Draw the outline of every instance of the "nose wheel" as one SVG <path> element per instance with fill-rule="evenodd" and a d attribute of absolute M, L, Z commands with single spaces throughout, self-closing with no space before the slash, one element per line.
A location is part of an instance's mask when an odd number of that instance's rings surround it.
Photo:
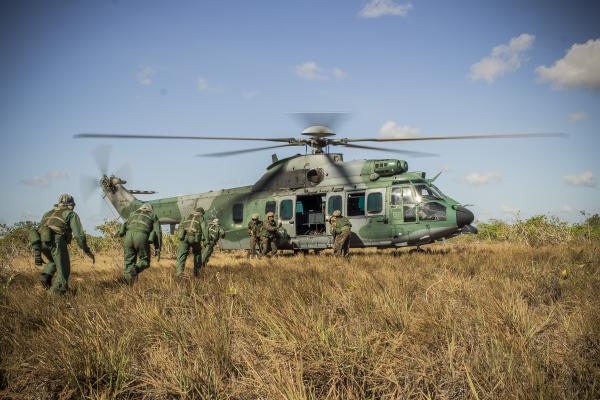
<path fill-rule="evenodd" d="M 432 254 L 432 251 L 429 249 L 424 249 L 419 246 L 417 246 L 417 247 L 410 250 L 409 253 L 410 254 Z"/>

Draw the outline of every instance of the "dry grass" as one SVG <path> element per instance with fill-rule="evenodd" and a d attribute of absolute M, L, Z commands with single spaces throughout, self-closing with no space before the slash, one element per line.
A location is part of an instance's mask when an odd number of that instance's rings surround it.
<path fill-rule="evenodd" d="M 294 256 L 248 262 L 240 253 L 218 254 L 200 279 L 177 282 L 173 279 L 174 260 L 165 260 L 143 273 L 133 289 L 117 283 L 121 258 L 103 255 L 93 270 L 84 258 L 75 258 L 71 285 L 75 292 L 63 297 L 47 295 L 37 283 L 37 270 L 24 259 L 16 259 L 0 284 L 0 371 L 4 398 L 85 398 L 96 399 L 123 398 L 233 398 L 246 399 L 369 398 L 502 399 L 553 398 L 578 399 L 600 397 L 600 268 L 597 245 L 576 248 L 564 246 L 533 248 L 511 244 L 451 244 L 430 255 L 367 251 L 356 253 L 350 264 L 325 256 Z"/>

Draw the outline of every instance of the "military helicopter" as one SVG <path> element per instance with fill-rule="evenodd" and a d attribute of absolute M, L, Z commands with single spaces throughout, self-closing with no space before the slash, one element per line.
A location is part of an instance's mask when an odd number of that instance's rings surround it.
<path fill-rule="evenodd" d="M 203 206 L 209 218 L 219 218 L 228 233 L 220 244 L 223 249 L 249 249 L 247 226 L 251 214 L 273 212 L 281 224 L 278 247 L 298 252 L 319 251 L 331 247 L 331 236 L 327 222 L 334 210 L 340 210 L 353 224 L 350 247 L 397 248 L 407 246 L 418 247 L 453 237 L 463 233 L 476 233 L 477 229 L 472 224 L 475 215 L 458 201 L 445 194 L 433 184 L 439 174 L 430 179 L 421 171 L 410 171 L 406 161 L 398 159 L 372 159 L 344 161 L 342 153 L 329 152 L 332 146 L 395 153 L 413 157 L 431 156 L 433 154 L 361 144 L 365 142 L 397 142 L 443 140 L 532 138 L 563 136 L 561 134 L 549 133 L 399 137 L 336 138 L 334 131 L 327 126 L 316 124 L 303 129 L 301 138 L 187 136 L 78 133 L 74 138 L 103 139 L 137 139 L 259 141 L 276 142 L 276 145 L 207 154 L 203 156 L 221 157 L 285 147 L 305 147 L 306 152 L 281 159 L 273 154 L 271 163 L 262 177 L 253 185 L 160 199 L 149 200 L 162 225 L 170 225 L 170 231 L 197 206 Z M 119 176 L 109 175 L 104 171 L 98 183 L 104 194 L 121 217 L 125 218 L 143 203 L 135 194 L 155 194 L 151 191 L 127 190 L 126 181 Z"/>

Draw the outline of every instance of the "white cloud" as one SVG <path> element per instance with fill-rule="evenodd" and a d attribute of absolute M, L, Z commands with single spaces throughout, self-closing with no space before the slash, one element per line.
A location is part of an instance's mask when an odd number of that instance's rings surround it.
<path fill-rule="evenodd" d="M 19 181 L 25 185 L 37 187 L 45 187 L 50 186 L 53 180 L 60 179 L 68 179 L 68 175 L 65 171 L 54 170 L 49 172 L 44 176 L 34 176 L 30 178 L 25 178 Z"/>
<path fill-rule="evenodd" d="M 312 61 L 308 61 L 310 62 L 305 62 L 295 67 L 295 73 L 300 77 L 307 80 L 325 80 L 328 78 L 324 75 L 323 68 L 319 67 L 316 62 Z"/>
<path fill-rule="evenodd" d="M 567 175 L 563 177 L 564 181 L 568 184 L 574 186 L 595 187 L 597 183 L 595 178 L 592 172 L 588 170 L 589 171 L 585 171 L 578 175 Z"/>
<path fill-rule="evenodd" d="M 410 2 L 402 4 L 398 4 L 393 0 L 370 0 L 359 13 L 360 17 L 371 18 L 376 18 L 384 16 L 405 16 L 413 7 Z"/>
<path fill-rule="evenodd" d="M 332 74 L 334 78 L 339 79 L 343 79 L 347 78 L 347 73 L 340 68 L 336 67 L 334 67 L 332 71 Z"/>
<path fill-rule="evenodd" d="M 582 87 L 600 91 L 600 39 L 593 40 L 591 39 L 583 44 L 573 44 L 564 57 L 554 63 L 552 67 L 539 66 L 536 71 L 541 82 L 550 82 L 555 88 L 571 88 Z"/>
<path fill-rule="evenodd" d="M 197 82 L 197 86 L 198 90 L 203 91 L 208 91 L 209 89 L 209 84 L 207 80 L 203 78 L 198 78 Z"/>
<path fill-rule="evenodd" d="M 464 176 L 464 181 L 469 184 L 473 186 L 479 186 L 487 184 L 495 183 L 499 183 L 503 180 L 501 174 L 494 172 L 481 173 L 477 172 L 471 172 Z"/>
<path fill-rule="evenodd" d="M 568 118 L 567 116 L 569 122 L 574 123 L 579 121 L 587 117 L 587 113 L 584 111 L 576 111 L 578 112 L 573 112 L 568 114 Z"/>
<path fill-rule="evenodd" d="M 151 85 L 153 82 L 153 78 L 156 74 L 156 69 L 150 66 L 145 66 L 138 72 L 137 76 L 137 80 L 139 84 L 147 86 L 147 85 Z"/>
<path fill-rule="evenodd" d="M 403 137 L 410 137 L 418 135 L 421 129 L 407 125 L 402 126 L 398 125 L 395 121 L 389 120 L 384 123 L 380 129 L 380 133 L 382 136 Z"/>
<path fill-rule="evenodd" d="M 514 72 L 519 69 L 521 65 L 525 60 L 525 53 L 533 44 L 536 36 L 525 33 L 513 38 L 512 38 L 508 44 L 499 45 L 493 48 L 490 56 L 484 58 L 470 67 L 470 78 L 475 81 L 478 80 L 484 80 L 490 83 L 509 72 Z"/>
<path fill-rule="evenodd" d="M 251 91 L 247 91 L 242 93 L 242 96 L 246 99 L 252 99 L 259 95 L 260 93 L 259 91 L 255 90 Z"/>

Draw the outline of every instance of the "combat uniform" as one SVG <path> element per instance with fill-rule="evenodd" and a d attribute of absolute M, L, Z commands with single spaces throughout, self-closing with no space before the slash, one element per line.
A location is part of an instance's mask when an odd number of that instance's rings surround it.
<path fill-rule="evenodd" d="M 351 228 L 352 226 L 348 218 L 342 216 L 340 210 L 335 210 L 330 220 L 331 228 L 331 232 L 333 236 L 334 244 L 334 256 L 343 256 L 349 259 L 349 248 L 351 232 Z"/>
<path fill-rule="evenodd" d="M 259 215 L 255 213 L 252 215 L 252 219 L 248 224 L 248 231 L 250 244 L 249 248 L 248 257 L 259 257 L 259 253 L 257 253 L 256 248 L 257 244 L 260 245 L 260 240 L 262 229 L 262 222 L 259 218 Z"/>
<path fill-rule="evenodd" d="M 225 231 L 219 223 L 219 219 L 215 219 L 208 225 L 208 239 L 202 252 L 202 264 L 205 265 L 207 264 L 213 251 L 214 247 L 220 239 L 225 237 Z"/>
<path fill-rule="evenodd" d="M 151 205 L 146 203 L 142 205 L 139 209 L 131 213 L 118 232 L 118 236 L 123 237 L 124 261 L 124 278 L 127 283 L 132 284 L 136 279 L 139 273 L 150 267 L 150 243 L 153 243 L 155 247 L 155 253 L 159 257 L 162 244 L 162 235 L 158 217 L 154 214 Z"/>
<path fill-rule="evenodd" d="M 48 260 L 41 275 L 41 283 L 52 292 L 61 294 L 67 291 L 70 272 L 70 259 L 68 251 L 68 245 L 74 237 L 78 245 L 95 263 L 95 258 L 88 246 L 85 234 L 78 215 L 73 210 L 75 203 L 72 196 L 64 194 L 59 197 L 59 201 L 52 210 L 46 213 L 43 217 L 38 228 L 38 235 L 33 234 L 29 237 L 34 241 L 33 245 L 37 266 L 42 264 L 41 253 Z"/>
<path fill-rule="evenodd" d="M 263 222 L 262 226 L 261 235 L 261 251 L 263 255 L 273 256 L 277 254 L 277 235 L 278 227 L 276 222 L 274 219 L 274 214 L 270 211 L 267 215 L 267 220 Z"/>
<path fill-rule="evenodd" d="M 184 272 L 186 260 L 191 247 L 193 257 L 193 273 L 197 277 L 202 265 L 202 249 L 201 245 L 208 240 L 208 230 L 207 225 L 204 219 L 204 208 L 198 207 L 183 221 L 180 224 L 178 235 L 180 241 L 177 253 L 176 276 L 181 276 Z"/>

